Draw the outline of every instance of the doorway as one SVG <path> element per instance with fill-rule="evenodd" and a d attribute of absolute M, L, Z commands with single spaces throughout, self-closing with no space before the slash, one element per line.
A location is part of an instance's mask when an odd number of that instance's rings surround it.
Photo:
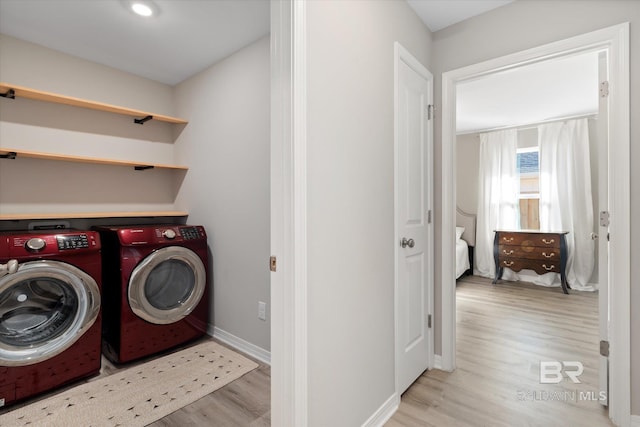
<path fill-rule="evenodd" d="M 455 225 L 456 181 L 455 176 L 456 84 L 485 75 L 584 51 L 600 49 L 606 51 L 610 59 L 607 65 L 610 91 L 609 96 L 609 184 L 610 210 L 616 212 L 616 221 L 611 223 L 609 231 L 611 238 L 610 248 L 609 291 L 609 307 L 616 307 L 610 311 L 609 340 L 618 350 L 609 357 L 610 373 L 609 416 L 614 422 L 627 425 L 630 412 L 630 309 L 628 305 L 630 290 L 630 268 L 628 227 L 630 222 L 629 196 L 630 180 L 628 160 L 629 152 L 629 107 L 628 84 L 629 80 L 628 57 L 628 23 L 608 28 L 448 72 L 443 74 L 443 91 L 442 153 L 443 175 L 442 247 L 444 255 L 442 261 L 442 369 L 455 370 L 455 328 L 456 314 L 453 237 Z M 602 315 L 608 311 L 600 310 Z"/>

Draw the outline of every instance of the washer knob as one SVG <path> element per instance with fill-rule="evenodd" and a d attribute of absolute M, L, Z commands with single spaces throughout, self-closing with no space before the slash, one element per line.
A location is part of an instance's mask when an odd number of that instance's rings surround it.
<path fill-rule="evenodd" d="M 163 236 L 166 238 L 171 240 L 175 238 L 176 236 L 176 235 L 175 231 L 171 229 L 168 229 L 163 232 Z"/>
<path fill-rule="evenodd" d="M 42 250 L 46 245 L 46 243 L 44 239 L 40 238 L 32 238 L 27 241 L 25 247 L 29 250 L 34 252 Z"/>

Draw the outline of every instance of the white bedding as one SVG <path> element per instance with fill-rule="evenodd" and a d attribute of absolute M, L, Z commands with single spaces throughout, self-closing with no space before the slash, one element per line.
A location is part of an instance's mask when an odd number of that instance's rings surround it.
<path fill-rule="evenodd" d="M 461 239 L 457 239 L 456 244 L 456 278 L 458 278 L 466 271 L 470 268 L 469 257 L 468 246 L 467 242 Z"/>

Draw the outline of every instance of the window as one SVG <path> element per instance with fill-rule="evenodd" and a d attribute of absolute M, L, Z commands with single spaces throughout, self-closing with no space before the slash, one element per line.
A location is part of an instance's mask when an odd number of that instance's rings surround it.
<path fill-rule="evenodd" d="M 539 168 L 539 147 L 518 148 L 517 152 L 517 169 L 520 179 L 519 201 L 520 219 L 520 225 L 521 229 L 529 229 L 536 230 L 540 229 L 539 214 L 539 179 L 540 175 Z"/>

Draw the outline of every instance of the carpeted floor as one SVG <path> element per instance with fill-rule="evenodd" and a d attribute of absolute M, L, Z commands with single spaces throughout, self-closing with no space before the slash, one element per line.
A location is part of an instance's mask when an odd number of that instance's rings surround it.
<path fill-rule="evenodd" d="M 19 408 L 0 416 L 0 426 L 45 426 L 50 427 L 80 425 L 85 426 L 134 427 L 147 425 L 193 402 L 231 382 L 257 367 L 256 363 L 212 341 L 208 341 L 186 349 L 75 387 L 50 397 Z"/>

